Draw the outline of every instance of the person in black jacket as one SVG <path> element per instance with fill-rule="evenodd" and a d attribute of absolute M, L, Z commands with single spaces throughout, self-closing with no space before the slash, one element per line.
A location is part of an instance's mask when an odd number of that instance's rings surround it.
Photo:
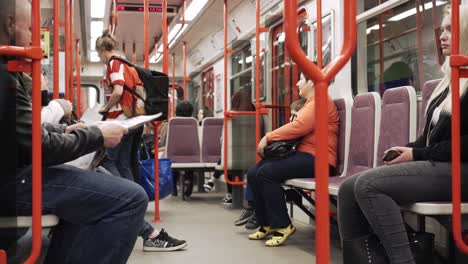
<path fill-rule="evenodd" d="M 416 263 L 411 249 L 400 210 L 400 206 L 422 201 L 441 202 L 451 202 L 451 92 L 449 60 L 447 59 L 442 68 L 446 75 L 433 93 L 428 103 L 424 132 L 417 140 L 404 147 L 392 147 L 401 154 L 384 165 L 353 176 L 348 179 L 341 185 L 338 195 L 338 218 L 343 247 L 344 264 L 351 263 Z M 468 189 L 468 106 L 467 81 L 462 79 L 460 83 L 461 105 L 461 152 L 462 190 Z M 445 56 L 449 56 L 451 52 L 451 12 L 447 10 L 441 26 L 441 46 Z M 468 54 L 468 6 L 460 5 L 460 38 L 461 54 Z M 468 192 L 464 191 L 462 195 L 462 200 L 468 201 Z M 383 246 L 379 247 L 378 240 Z"/>
<path fill-rule="evenodd" d="M 128 129 L 116 124 L 106 124 L 88 127 L 44 124 L 42 128 L 42 206 L 44 213 L 51 213 L 60 217 L 60 224 L 55 228 L 46 258 L 45 263 L 126 263 L 134 245 L 146 211 L 148 200 L 146 193 L 139 185 L 121 178 L 106 176 L 97 172 L 81 170 L 70 166 L 60 165 L 103 147 L 112 147 L 118 144 Z M 2 215 L 30 215 L 33 201 L 31 192 L 32 186 L 31 164 L 32 112 L 30 92 L 24 84 L 24 74 L 7 72 L 6 64 L 10 58 L 0 57 L 0 103 L 0 118 L 2 134 L 0 202 Z M 29 0 L 1 0 L 0 5 L 0 45 L 28 46 L 31 41 L 31 5 Z M 12 257 L 14 252 L 8 251 L 8 255 Z M 4 241 L 0 232 L 0 241 Z"/>

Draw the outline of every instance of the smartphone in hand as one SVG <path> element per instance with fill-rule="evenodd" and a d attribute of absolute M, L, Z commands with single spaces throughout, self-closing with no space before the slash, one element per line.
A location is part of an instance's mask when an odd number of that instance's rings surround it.
<path fill-rule="evenodd" d="M 390 149 L 386 151 L 385 150 L 384 154 L 383 158 L 382 158 L 384 162 L 388 162 L 393 160 L 402 154 L 399 151 L 391 149 Z"/>

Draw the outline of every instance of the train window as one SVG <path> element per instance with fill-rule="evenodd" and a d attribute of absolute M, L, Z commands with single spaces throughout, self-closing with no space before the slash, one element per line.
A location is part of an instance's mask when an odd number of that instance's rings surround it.
<path fill-rule="evenodd" d="M 272 42 L 272 109 L 272 128 L 274 129 L 283 125 L 289 120 L 290 114 L 289 107 L 291 103 L 299 98 L 298 89 L 295 88 L 301 72 L 297 66 L 290 57 L 285 45 L 285 36 L 282 23 L 273 29 Z M 307 15 L 305 11 L 300 11 L 298 18 L 298 22 L 299 26 L 298 30 L 300 39 L 301 46 L 304 52 L 308 53 L 309 39 L 309 31 L 306 26 L 308 25 L 306 19 Z"/>
<path fill-rule="evenodd" d="M 367 65 L 358 65 L 358 71 L 367 71 L 367 87 L 358 87 L 359 92 L 375 91 L 381 94 L 387 89 L 400 86 L 409 85 L 413 86 L 418 93 L 426 81 L 439 78 L 443 75 L 439 69 L 444 60 L 440 53 L 439 28 L 443 9 L 449 1 L 435 1 L 429 0 L 423 1 L 413 0 L 399 6 L 383 14 L 369 19 L 365 28 L 367 37 L 366 48 L 357 51 L 366 52 Z"/>
<path fill-rule="evenodd" d="M 322 17 L 322 63 L 324 67 L 331 62 L 332 54 L 332 38 L 333 34 L 332 25 L 333 25 L 332 12 Z M 317 22 L 312 23 L 313 35 L 312 33 L 313 39 L 312 43 L 317 43 L 316 39 L 317 37 Z M 317 48 L 313 48 L 313 57 L 316 62 L 317 60 L 318 54 L 317 54 Z"/>
<path fill-rule="evenodd" d="M 206 71 L 202 73 L 202 107 L 208 109 L 212 112 L 214 112 L 214 70 L 215 69 L 211 68 Z"/>
<path fill-rule="evenodd" d="M 250 45 L 248 45 L 233 55 L 231 65 L 232 65 L 230 82 L 231 86 L 231 96 L 235 94 L 238 90 L 243 89 L 247 89 L 251 94 L 252 90 L 252 66 L 253 56 L 251 55 L 252 51 Z"/>

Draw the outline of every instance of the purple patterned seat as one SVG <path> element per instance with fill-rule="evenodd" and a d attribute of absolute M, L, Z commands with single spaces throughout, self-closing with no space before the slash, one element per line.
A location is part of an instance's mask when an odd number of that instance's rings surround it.
<path fill-rule="evenodd" d="M 377 152 L 377 166 L 383 165 L 382 157 L 385 150 L 395 146 L 404 146 L 408 143 L 414 141 L 416 138 L 416 108 L 417 110 L 416 94 L 414 88 L 410 86 L 405 86 L 386 90 L 383 96 L 381 114 L 378 149 Z"/>
<path fill-rule="evenodd" d="M 347 157 L 349 138 L 351 111 L 351 102 L 347 102 L 345 99 L 342 98 L 334 100 L 335 105 L 336 105 L 340 120 L 338 144 L 337 169 L 338 174 L 341 175 L 346 171 L 347 161 Z M 314 190 L 315 188 L 315 179 L 311 178 L 307 179 L 293 179 L 286 182 L 286 185 L 303 189 Z"/>
<path fill-rule="evenodd" d="M 329 191 L 331 195 L 337 195 L 339 187 L 346 178 L 350 176 L 368 169 L 375 167 L 376 161 L 376 149 L 378 137 L 378 129 L 380 125 L 380 121 L 381 101 L 378 93 L 373 92 L 358 95 L 354 99 L 351 115 L 351 126 L 348 161 L 348 167 L 346 173 L 341 177 L 331 177 L 329 183 Z"/>
<path fill-rule="evenodd" d="M 206 167 L 210 167 L 214 168 L 221 157 L 221 139 L 223 128 L 224 118 L 204 118 L 202 125 L 202 133 L 201 160 L 205 165 Z"/>
<path fill-rule="evenodd" d="M 200 146 L 198 134 L 198 123 L 196 119 L 191 117 L 175 117 L 170 119 L 168 127 L 166 149 L 167 157 L 173 161 L 172 168 L 203 168 L 205 164 L 201 163 Z"/>
<path fill-rule="evenodd" d="M 424 129 L 426 115 L 425 114 L 425 110 L 427 106 L 427 103 L 434 90 L 441 80 L 442 79 L 438 79 L 436 80 L 432 80 L 425 83 L 422 90 L 422 95 L 421 106 L 419 112 L 418 128 L 418 132 L 417 135 L 419 136 L 423 133 L 423 129 Z"/>

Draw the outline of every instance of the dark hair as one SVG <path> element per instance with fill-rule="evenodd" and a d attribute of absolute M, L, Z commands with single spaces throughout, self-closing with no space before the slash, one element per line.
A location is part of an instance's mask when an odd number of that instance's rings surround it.
<path fill-rule="evenodd" d="M 181 117 L 192 117 L 193 113 L 193 107 L 191 103 L 187 101 L 181 101 L 183 102 L 179 102 L 176 107 L 176 116 Z"/>
<path fill-rule="evenodd" d="M 103 31 L 102 36 L 98 37 L 96 41 L 96 50 L 99 51 L 112 51 L 118 48 L 118 42 L 114 35 L 111 34 L 109 30 L 107 30 L 107 29 Z"/>
<path fill-rule="evenodd" d="M 296 112 L 300 110 L 303 107 L 307 100 L 304 98 L 300 98 L 300 99 L 293 102 L 290 107 L 291 111 L 296 111 Z"/>

